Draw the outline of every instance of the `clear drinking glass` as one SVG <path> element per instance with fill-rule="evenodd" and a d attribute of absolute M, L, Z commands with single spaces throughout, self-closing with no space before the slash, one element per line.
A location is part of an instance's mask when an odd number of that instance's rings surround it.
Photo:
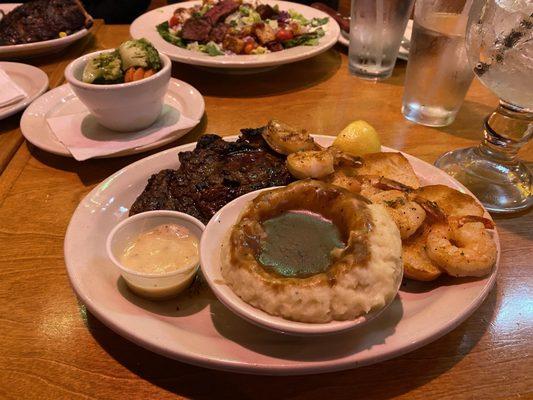
<path fill-rule="evenodd" d="M 527 167 L 518 161 L 517 152 L 533 135 L 533 2 L 529 0 L 474 0 L 468 22 L 467 33 L 467 51 L 471 66 L 482 83 L 500 98 L 500 104 L 494 112 L 485 119 L 484 128 L 484 139 L 478 147 L 456 150 L 445 154 L 434 164 L 466 185 L 483 203 L 489 211 L 505 213 L 525 210 L 533 205 L 533 199 L 531 189 L 532 177 Z"/>
<path fill-rule="evenodd" d="M 349 55 L 349 68 L 351 73 L 361 78 L 376 80 L 385 79 L 391 76 L 396 60 L 402 38 L 415 0 L 351 0 L 350 40 Z"/>
<path fill-rule="evenodd" d="M 451 124 L 454 120 L 473 78 L 473 73 L 468 62 L 465 45 L 465 37 L 468 14 L 472 0 L 418 0 L 415 7 L 413 32 L 411 39 L 402 106 L 402 112 L 407 119 L 417 123 L 429 126 L 445 126 Z"/>

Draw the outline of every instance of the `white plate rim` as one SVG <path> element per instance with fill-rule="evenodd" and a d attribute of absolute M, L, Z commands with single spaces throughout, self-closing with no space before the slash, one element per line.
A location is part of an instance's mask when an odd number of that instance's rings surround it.
<path fill-rule="evenodd" d="M 73 94 L 69 84 L 66 83 L 51 90 L 31 104 L 25 111 L 22 116 L 20 123 L 20 128 L 23 135 L 31 144 L 47 152 L 58 155 L 72 158 L 72 154 L 68 150 L 62 143 L 51 141 L 48 136 L 54 134 L 45 132 L 35 133 L 31 126 L 31 119 L 40 119 L 45 129 L 49 131 L 49 128 L 43 114 L 35 110 L 45 105 L 49 109 L 57 104 L 57 102 L 51 103 L 47 102 L 47 99 L 56 95 L 61 95 L 58 101 L 67 96 L 69 92 Z M 191 85 L 175 78 L 171 78 L 167 93 L 176 93 L 177 90 L 181 90 L 189 96 L 193 97 L 195 102 L 198 102 L 198 107 L 194 108 L 195 114 L 187 117 L 200 121 L 205 111 L 205 100 L 199 91 Z M 193 127 L 181 130 L 173 134 L 151 143 L 131 149 L 124 150 L 119 152 L 103 156 L 93 157 L 96 158 L 112 158 L 141 153 L 165 145 L 180 138 L 195 128 Z M 174 89 L 178 87 L 182 89 Z"/>
<path fill-rule="evenodd" d="M 4 112 L 0 107 L 0 120 L 8 117 L 24 109 L 48 90 L 49 83 L 49 79 L 47 74 L 40 69 L 31 65 L 15 62 L 0 61 L 0 66 L 9 76 L 9 71 L 12 67 L 16 68 L 18 73 L 23 73 L 27 76 L 32 78 L 32 79 L 39 87 L 39 89 L 31 95 L 21 101 L 5 107 Z"/>
<path fill-rule="evenodd" d="M 425 337 L 410 341 L 402 347 L 388 352 L 382 352 L 369 359 L 354 361 L 349 358 L 323 365 L 319 363 L 281 364 L 283 365 L 248 363 L 240 361 L 207 358 L 190 351 L 186 348 L 182 348 L 178 354 L 161 347 L 156 341 L 136 332 L 132 332 L 109 317 L 95 299 L 89 297 L 80 289 L 80 283 L 75 278 L 75 268 L 69 255 L 69 244 L 75 228 L 77 215 L 83 211 L 84 202 L 100 190 L 103 184 L 119 176 L 167 154 L 189 151 L 195 147 L 197 143 L 189 143 L 154 154 L 129 165 L 113 174 L 90 191 L 80 202 L 72 216 L 67 229 L 64 242 L 64 253 L 67 272 L 72 286 L 79 299 L 84 303 L 89 311 L 113 331 L 142 347 L 161 355 L 197 366 L 234 372 L 264 375 L 300 375 L 338 371 L 378 363 L 410 352 L 438 339 L 454 329 L 472 315 L 485 299 L 494 286 L 499 266 L 501 251 L 498 232 L 494 229 L 494 237 L 498 250 L 498 254 L 495 266 L 490 276 L 486 278 L 485 284 L 474 299 L 465 306 L 463 313 L 454 316 L 446 322 L 446 326 L 438 328 L 433 325 Z M 464 186 L 442 171 L 422 160 L 402 152 L 411 162 L 415 161 L 441 175 L 468 194 L 474 197 Z M 312 135 L 316 138 L 324 140 L 323 144 L 331 143 L 335 137 L 324 135 Z M 382 151 L 398 151 L 393 149 L 382 146 Z M 238 136 L 227 136 L 226 140 L 233 140 Z M 485 216 L 490 216 L 487 211 Z"/>
<path fill-rule="evenodd" d="M 322 18 L 329 17 L 328 21 L 326 35 L 321 38 L 317 46 L 301 46 L 263 55 L 231 55 L 211 57 L 199 52 L 183 49 L 164 41 L 157 32 L 151 19 L 159 14 L 161 18 L 158 23 L 164 22 L 173 10 L 177 8 L 178 4 L 167 5 L 147 12 L 137 18 L 130 26 L 130 35 L 136 39 L 144 37 L 151 41 L 158 50 L 168 56 L 171 60 L 193 65 L 216 68 L 233 69 L 250 69 L 277 66 L 302 60 L 313 57 L 333 47 L 337 41 L 340 33 L 340 28 L 337 22 L 324 12 L 305 5 L 279 0 L 263 0 L 262 4 L 278 4 L 282 10 L 292 8 L 306 16 L 315 15 Z M 179 3 L 179 7 L 190 7 L 201 2 L 198 0 Z"/>

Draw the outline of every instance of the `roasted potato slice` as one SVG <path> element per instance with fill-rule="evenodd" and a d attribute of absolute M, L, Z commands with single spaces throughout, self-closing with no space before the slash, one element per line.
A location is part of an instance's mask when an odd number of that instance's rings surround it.
<path fill-rule="evenodd" d="M 357 171 L 358 174 L 365 175 L 375 175 L 396 181 L 413 188 L 416 189 L 420 187 L 420 182 L 408 160 L 399 152 L 379 152 L 377 153 L 370 153 L 362 156 L 363 164 Z"/>
<path fill-rule="evenodd" d="M 433 263 L 426 253 L 426 243 L 429 230 L 429 226 L 425 226 L 420 229 L 422 230 L 410 238 L 402 242 L 402 254 L 404 266 L 404 276 L 408 278 L 420 281 L 431 281 L 437 279 L 442 273 L 441 269 Z"/>
<path fill-rule="evenodd" d="M 437 204 L 447 216 L 465 216 L 469 215 L 480 216 L 484 216 L 484 211 L 480 204 L 471 196 L 444 185 L 430 185 L 428 186 L 420 187 L 415 193 L 420 197 L 433 202 Z"/>

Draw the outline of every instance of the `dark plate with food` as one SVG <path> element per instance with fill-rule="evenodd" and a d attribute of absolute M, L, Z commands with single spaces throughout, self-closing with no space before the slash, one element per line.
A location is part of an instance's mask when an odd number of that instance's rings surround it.
<path fill-rule="evenodd" d="M 300 4 L 281 1 L 241 2 L 234 0 L 202 1 L 197 0 L 181 3 L 160 8 L 146 13 L 133 22 L 130 29 L 131 35 L 135 38 L 145 37 L 153 43 L 158 49 L 176 61 L 210 67 L 235 69 L 269 67 L 300 60 L 314 56 L 328 49 L 335 44 L 340 30 L 337 22 L 322 11 Z"/>
<path fill-rule="evenodd" d="M 16 3 L 0 4 L 0 59 L 19 58 L 34 56 L 57 52 L 88 34 L 88 29 L 93 25 L 93 18 L 86 12 L 80 0 L 34 0 L 21 4 Z"/>

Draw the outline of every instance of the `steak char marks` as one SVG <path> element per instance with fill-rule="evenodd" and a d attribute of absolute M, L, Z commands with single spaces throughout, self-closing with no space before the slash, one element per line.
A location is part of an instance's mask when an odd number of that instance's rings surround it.
<path fill-rule="evenodd" d="M 146 187 L 131 207 L 130 215 L 152 210 L 177 210 L 191 215 L 206 223 L 221 208 L 230 201 L 249 192 L 267 187 L 288 185 L 293 179 L 285 164 L 285 157 L 272 151 L 261 136 L 262 128 L 241 130 L 242 136 L 235 142 L 228 142 L 216 135 L 205 135 L 201 137 L 193 151 L 179 153 L 180 166 L 178 170 L 163 170 L 151 177 Z"/>

